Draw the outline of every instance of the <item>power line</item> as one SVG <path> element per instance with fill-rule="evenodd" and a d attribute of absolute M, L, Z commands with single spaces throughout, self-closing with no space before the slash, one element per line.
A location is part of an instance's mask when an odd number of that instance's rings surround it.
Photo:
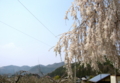
<path fill-rule="evenodd" d="M 22 4 L 19 0 L 18 1 L 29 13 L 41 24 L 54 36 L 56 37 L 44 24 L 31 12 L 24 4 L 23 6 L 23 2 Z"/>
<path fill-rule="evenodd" d="M 0 20 L 1 23 L 17 31 L 27 36 L 40 42 L 50 47 L 51 47 L 51 46 L 47 44 L 42 41 L 40 41 L 40 40 L 33 37 L 28 34 L 25 33 L 9 25 L 1 21 Z"/>
<path fill-rule="evenodd" d="M 39 61 L 39 57 L 38 60 L 38 69 L 40 74 L 44 75 L 44 74 L 41 69 L 41 67 Z"/>

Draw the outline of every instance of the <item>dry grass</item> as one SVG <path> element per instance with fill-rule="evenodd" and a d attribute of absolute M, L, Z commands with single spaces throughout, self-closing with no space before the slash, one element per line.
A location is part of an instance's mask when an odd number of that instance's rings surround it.
<path fill-rule="evenodd" d="M 8 78 L 10 77 L 0 76 L 0 83 L 73 83 L 71 80 L 65 79 L 54 80 L 53 78 L 48 77 L 44 77 L 38 78 L 34 76 L 20 76 L 22 77 L 16 76 L 12 77 Z M 19 80 L 18 81 L 18 79 L 19 79 Z"/>

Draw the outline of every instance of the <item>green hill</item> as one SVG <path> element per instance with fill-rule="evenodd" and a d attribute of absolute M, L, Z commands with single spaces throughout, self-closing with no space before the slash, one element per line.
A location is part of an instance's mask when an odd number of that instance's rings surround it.
<path fill-rule="evenodd" d="M 110 62 L 111 61 L 108 61 L 102 64 L 98 63 L 98 64 L 100 71 L 97 71 L 93 70 L 93 67 L 92 69 L 90 65 L 92 64 L 88 64 L 86 68 L 85 69 L 84 65 L 80 66 L 82 65 L 76 64 L 76 75 L 78 77 L 90 76 L 93 76 L 98 74 L 103 73 L 116 74 L 114 73 L 120 74 L 116 69 L 116 73 L 115 70 L 115 68 L 113 66 Z M 64 75 L 66 76 L 68 75 L 64 73 L 66 73 L 66 69 L 64 68 L 62 67 L 64 66 L 57 68 L 56 70 L 48 74 L 49 76 L 53 77 L 59 75 L 60 77 Z M 74 66 L 75 64 L 72 64 L 72 70 L 74 70 Z"/>
<path fill-rule="evenodd" d="M 41 74 L 41 71 L 44 75 L 51 72 L 55 70 L 55 69 L 64 65 L 64 62 L 60 62 L 62 63 L 55 63 L 50 65 L 44 66 L 39 65 L 32 67 L 29 71 L 29 72 L 34 73 Z"/>

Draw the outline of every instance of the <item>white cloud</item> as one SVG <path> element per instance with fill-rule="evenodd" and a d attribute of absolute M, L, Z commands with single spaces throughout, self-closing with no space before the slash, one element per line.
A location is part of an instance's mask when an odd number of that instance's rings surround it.
<path fill-rule="evenodd" d="M 14 43 L 9 43 L 2 46 L 4 49 L 12 49 L 17 48 Z"/>
<path fill-rule="evenodd" d="M 0 55 L 3 56 L 12 56 L 10 57 L 18 56 L 20 53 L 22 55 L 24 51 L 22 50 L 23 49 L 15 45 L 17 44 L 14 43 L 6 43 L 8 44 L 0 45 Z"/>

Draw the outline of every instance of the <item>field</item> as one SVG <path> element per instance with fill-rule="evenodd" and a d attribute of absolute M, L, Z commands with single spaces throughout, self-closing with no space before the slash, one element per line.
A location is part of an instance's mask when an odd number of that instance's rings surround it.
<path fill-rule="evenodd" d="M 14 76 L 10 77 L 6 76 L 0 76 L 0 83 L 74 83 L 69 79 L 62 79 L 64 78 L 56 80 L 53 78 L 47 76 L 38 78 L 39 77 L 33 76 L 27 76 L 23 75 L 25 76 L 20 75 L 18 76 Z"/>

